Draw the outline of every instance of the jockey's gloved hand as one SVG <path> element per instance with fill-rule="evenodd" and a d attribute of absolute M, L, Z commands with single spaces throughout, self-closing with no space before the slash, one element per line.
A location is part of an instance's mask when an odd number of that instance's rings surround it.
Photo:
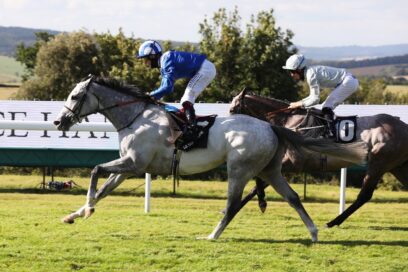
<path fill-rule="evenodd" d="M 156 101 L 157 100 L 152 94 L 152 92 L 148 93 L 149 92 L 146 92 L 146 96 L 149 96 L 151 100 Z"/>

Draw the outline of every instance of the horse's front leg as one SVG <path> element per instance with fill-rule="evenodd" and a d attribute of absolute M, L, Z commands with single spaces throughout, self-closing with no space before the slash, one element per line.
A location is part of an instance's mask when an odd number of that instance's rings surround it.
<path fill-rule="evenodd" d="M 64 217 L 62 220 L 65 223 L 71 224 L 74 223 L 75 219 L 79 217 L 84 217 L 86 218 L 92 215 L 92 214 L 95 210 L 94 205 L 103 197 L 99 197 L 99 192 L 98 190 L 96 197 L 93 202 L 93 204 L 91 207 L 88 203 L 83 206 L 76 211 Z M 116 188 L 122 181 L 126 179 L 126 175 L 120 174 L 111 174 L 105 184 L 117 184 L 114 188 Z M 113 188 L 109 191 L 109 192 L 113 190 Z"/>
<path fill-rule="evenodd" d="M 263 166 L 257 161 L 256 163 L 250 160 L 246 161 L 228 162 L 228 183 L 227 204 L 224 216 L 218 224 L 213 231 L 206 239 L 211 240 L 216 239 L 220 236 L 227 226 L 239 211 L 242 207 L 241 204 L 241 200 L 245 186 L 250 178 L 256 175 L 259 170 L 259 168 Z M 244 165 L 247 167 L 242 167 Z"/>
<path fill-rule="evenodd" d="M 100 198 L 107 195 L 111 191 L 115 188 L 126 178 L 127 174 L 134 173 L 138 172 L 133 161 L 130 157 L 123 157 L 116 160 L 106 163 L 98 165 L 92 170 L 90 183 L 87 195 L 87 199 L 86 204 L 77 211 L 63 218 L 63 222 L 68 223 L 74 223 L 74 220 L 79 217 L 83 217 L 88 218 L 93 214 L 95 205 L 99 200 L 96 196 L 96 191 L 98 179 L 99 176 L 104 173 L 112 173 L 105 184 L 114 184 L 117 186 L 104 186 L 104 194 L 98 194 Z"/>
<path fill-rule="evenodd" d="M 241 208 L 241 199 L 246 182 L 244 180 L 236 179 L 229 179 L 228 186 L 228 190 L 227 205 L 224 216 L 218 224 L 213 231 L 206 239 L 211 240 L 217 239 L 222 233 L 231 221 Z"/>

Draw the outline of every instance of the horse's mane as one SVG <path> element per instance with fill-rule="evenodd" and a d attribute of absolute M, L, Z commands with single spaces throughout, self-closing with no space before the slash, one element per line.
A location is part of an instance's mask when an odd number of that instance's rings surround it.
<path fill-rule="evenodd" d="M 261 103 L 269 106 L 275 108 L 281 108 L 289 106 L 289 102 L 287 101 L 280 100 L 275 98 L 268 97 L 255 95 L 256 94 L 247 94 L 244 99 L 247 98 L 247 99 L 249 98 L 255 100 L 259 103 Z"/>
<path fill-rule="evenodd" d="M 97 77 L 93 77 L 93 82 L 116 90 L 122 93 L 130 95 L 137 98 L 144 98 L 148 99 L 149 95 L 136 86 L 128 84 L 124 81 L 120 79 L 109 77 L 95 76 Z"/>

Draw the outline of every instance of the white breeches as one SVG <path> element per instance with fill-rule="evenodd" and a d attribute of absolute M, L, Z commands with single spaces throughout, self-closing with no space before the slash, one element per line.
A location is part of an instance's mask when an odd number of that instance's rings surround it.
<path fill-rule="evenodd" d="M 211 83 L 214 78 L 216 74 L 216 70 L 214 64 L 208 60 L 204 60 L 203 64 L 197 73 L 192 77 L 187 86 L 183 96 L 181 99 L 181 104 L 187 100 L 193 104 L 200 93 Z"/>
<path fill-rule="evenodd" d="M 329 95 L 322 105 L 322 108 L 327 107 L 333 109 L 337 107 L 340 104 L 348 97 L 354 93 L 358 89 L 359 85 L 359 83 L 357 79 L 350 74 L 347 74 L 347 75 L 344 79 Z"/>

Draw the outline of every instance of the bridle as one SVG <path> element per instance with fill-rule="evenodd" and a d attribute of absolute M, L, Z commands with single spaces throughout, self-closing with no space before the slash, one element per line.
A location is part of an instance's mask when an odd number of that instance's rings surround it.
<path fill-rule="evenodd" d="M 85 80 L 89 79 L 89 80 L 85 87 L 85 92 L 81 97 L 79 102 L 75 104 L 75 105 L 72 109 L 65 105 L 64 106 L 68 111 L 72 113 L 71 120 L 71 121 L 80 123 L 83 118 L 91 114 L 98 112 L 98 110 L 84 114 L 80 114 L 82 108 L 84 103 L 85 103 L 86 97 L 89 90 L 91 84 L 94 78 L 95 77 L 91 76 L 85 79 Z M 99 110 L 99 99 L 95 96 L 98 102 L 98 107 L 97 107 Z M 73 99 L 72 96 L 71 99 Z"/>

